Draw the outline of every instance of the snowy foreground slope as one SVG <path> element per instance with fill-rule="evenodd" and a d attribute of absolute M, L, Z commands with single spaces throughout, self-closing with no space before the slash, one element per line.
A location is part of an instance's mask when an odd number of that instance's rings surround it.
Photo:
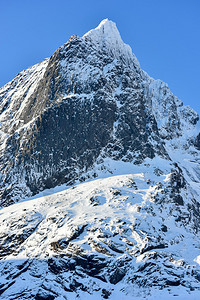
<path fill-rule="evenodd" d="M 123 43 L 115 24 L 108 20 L 103 20 L 97 28 L 90 31 L 82 37 L 73 36 L 48 59 L 20 73 L 10 82 L 0 89 L 0 295 L 0 299 L 34 299 L 38 300 L 85 299 L 107 299 L 116 300 L 149 299 L 164 299 L 198 300 L 200 296 L 200 126 L 198 114 L 172 94 L 167 85 L 161 81 L 150 78 L 141 68 L 130 47 Z"/>
<path fill-rule="evenodd" d="M 199 235 L 195 234 L 195 225 L 185 205 L 174 203 L 167 196 L 171 188 L 170 182 L 174 174 L 169 173 L 170 166 L 166 164 L 161 175 L 156 172 L 154 168 L 150 168 L 148 173 L 142 173 L 114 176 L 76 185 L 60 192 L 51 195 L 22 202 L 1 210 L 0 238 L 1 244 L 1 259 L 0 266 L 1 278 L 0 291 L 2 299 L 75 299 L 78 294 L 81 300 L 85 298 L 98 299 L 106 298 L 115 299 L 129 299 L 145 297 L 149 299 L 161 295 L 168 298 L 179 295 L 183 299 L 197 299 L 200 292 L 200 270 Z"/>

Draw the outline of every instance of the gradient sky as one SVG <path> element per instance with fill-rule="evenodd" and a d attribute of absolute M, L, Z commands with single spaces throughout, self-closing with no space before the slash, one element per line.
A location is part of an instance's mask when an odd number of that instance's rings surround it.
<path fill-rule="evenodd" d="M 200 97 L 199 93 L 200 85 L 200 0 L 101 0 L 97 1 L 83 0 L 0 0 L 0 87 L 12 79 L 16 74 L 30 66 L 39 62 L 52 55 L 57 48 L 67 41 L 72 34 L 82 35 L 99 24 L 102 19 L 108 18 L 116 23 L 124 42 L 130 45 L 142 67 L 150 76 L 167 82 L 172 92 L 182 100 L 185 105 L 189 105 L 200 114 Z"/>

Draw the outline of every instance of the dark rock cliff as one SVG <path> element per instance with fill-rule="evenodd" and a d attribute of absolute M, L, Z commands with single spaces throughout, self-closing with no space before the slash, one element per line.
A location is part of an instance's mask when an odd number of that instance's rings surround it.
<path fill-rule="evenodd" d="M 110 29 L 105 23 L 103 34 L 100 28 L 94 36 L 90 33 L 83 37 L 73 36 L 47 60 L 17 75 L 11 83 L 2 88 L 0 93 L 2 117 L 1 129 L 3 133 L 1 140 L 2 147 L 0 160 L 1 182 L 1 205 L 7 205 L 28 195 L 33 195 L 47 188 L 51 188 L 63 183 L 71 184 L 85 172 L 92 168 L 98 157 L 131 162 L 139 164 L 146 158 L 152 158 L 158 155 L 164 158 L 171 159 L 165 148 L 165 136 L 168 140 L 174 136 L 181 135 L 181 123 L 178 113 L 178 106 L 173 95 L 166 97 L 169 93 L 169 89 L 161 86 L 151 88 L 153 80 L 141 70 L 137 61 L 128 46 L 123 43 L 115 26 L 112 22 Z M 166 119 L 166 111 L 162 111 L 164 106 L 156 111 L 157 91 L 160 95 L 159 101 L 171 105 L 167 123 L 163 125 L 165 132 L 159 126 L 160 121 L 157 116 L 160 110 L 161 118 Z M 191 111 L 189 115 L 195 115 Z"/>

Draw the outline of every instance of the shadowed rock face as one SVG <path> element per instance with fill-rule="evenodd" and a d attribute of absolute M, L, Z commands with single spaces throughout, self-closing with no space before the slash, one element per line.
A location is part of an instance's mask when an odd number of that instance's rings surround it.
<path fill-rule="evenodd" d="M 130 152 L 138 151 L 140 160 L 146 157 L 154 157 L 156 151 L 162 155 L 166 153 L 160 141 L 156 148 L 151 145 L 149 138 L 152 128 L 156 131 L 154 135 L 158 136 L 156 124 L 154 117 L 148 115 L 145 111 L 145 102 L 144 93 L 140 86 L 143 76 L 140 69 L 135 70 L 125 65 L 122 60 L 115 61 L 108 54 L 97 51 L 91 41 L 86 41 L 77 37 L 72 37 L 68 43 L 56 51 L 50 59 L 43 76 L 34 91 L 30 96 L 24 108 L 18 118 L 23 121 L 24 127 L 20 128 L 8 137 L 6 141 L 6 148 L 1 159 L 3 179 L 2 193 L 3 205 L 7 205 L 17 193 L 19 178 L 24 177 L 24 192 L 29 189 L 32 195 L 43 189 L 53 187 L 59 184 L 73 182 L 78 176 L 75 169 L 81 173 L 92 167 L 103 148 L 112 157 L 119 160 Z M 74 74 L 71 70 L 78 68 L 81 63 L 83 71 L 87 67 L 91 69 L 84 79 L 79 74 L 79 70 Z M 105 74 L 102 70 L 111 64 L 111 71 Z M 4 187 L 12 182 L 14 177 L 15 181 L 9 189 Z M 126 160 L 133 159 L 134 154 Z M 68 76 L 68 70 L 73 74 Z M 95 77 L 91 74 L 95 71 Z M 116 127 L 113 126 L 117 120 Z"/>
<path fill-rule="evenodd" d="M 0 90 L 1 108 L 1 128 L 2 132 L 1 141 L 2 146 L 0 160 L 1 182 L 1 205 L 8 205 L 28 195 L 33 195 L 47 188 L 51 188 L 63 183 L 71 184 L 83 174 L 92 168 L 97 159 L 109 157 L 115 160 L 131 161 L 138 165 L 146 158 L 152 158 L 156 155 L 170 159 L 165 147 L 165 141 L 182 134 L 180 115 L 176 99 L 166 86 L 155 84 L 153 80 L 141 70 L 135 57 L 122 41 L 116 28 L 112 26 L 109 28 L 104 24 L 104 31 L 94 34 L 89 34 L 83 37 L 73 36 L 47 60 L 18 74 L 12 81 Z M 113 39 L 115 47 L 112 49 L 108 40 L 104 46 L 101 34 L 107 34 L 105 30 L 110 30 L 107 35 Z M 197 118 L 194 112 L 185 113 L 188 120 Z M 159 118 L 167 122 L 163 125 Z"/>
<path fill-rule="evenodd" d="M 199 151 L 200 149 L 200 132 L 196 138 L 195 143 L 195 145 Z"/>

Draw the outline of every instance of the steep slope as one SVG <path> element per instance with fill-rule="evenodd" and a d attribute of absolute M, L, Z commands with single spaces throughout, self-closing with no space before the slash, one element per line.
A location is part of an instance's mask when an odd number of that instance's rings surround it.
<path fill-rule="evenodd" d="M 105 179 L 100 179 L 77 185 L 56 194 L 16 204 L 1 210 L 0 239 L 1 243 L 0 252 L 1 260 L 0 264 L 1 280 L 0 289 L 1 299 L 66 299 L 75 299 L 77 294 L 82 299 L 91 295 L 91 299 L 133 299 L 130 297 L 147 297 L 159 295 L 169 295 L 182 295 L 182 299 L 195 299 L 196 292 L 200 290 L 200 274 L 199 235 L 193 234 L 197 230 L 195 217 L 190 208 L 191 197 L 186 198 L 187 190 L 181 174 L 168 173 L 172 167 L 161 159 L 160 163 L 163 172 L 161 176 L 155 170 L 154 160 L 146 173 L 113 176 Z M 180 197 L 167 198 L 175 192 L 172 184 L 175 176 L 179 177 L 183 190 L 184 204 Z M 145 165 L 135 167 L 135 171 L 143 170 Z"/>
<path fill-rule="evenodd" d="M 59 184 L 75 182 L 79 177 L 93 167 L 98 158 L 110 157 L 116 160 L 132 161 L 139 164 L 147 157 L 152 158 L 156 155 L 170 159 L 165 146 L 165 142 L 182 136 L 189 128 L 191 136 L 183 142 L 189 145 L 198 145 L 198 133 L 196 125 L 199 117 L 192 109 L 182 106 L 181 102 L 171 93 L 166 84 L 152 79 L 142 71 L 137 60 L 128 45 L 124 44 L 114 23 L 105 19 L 96 29 L 92 30 L 82 37 L 74 36 L 54 53 L 51 58 L 17 75 L 13 80 L 0 90 L 1 123 L 1 204 L 5 206 L 17 201 L 23 197 L 33 195 L 46 188 L 51 188 Z"/>

